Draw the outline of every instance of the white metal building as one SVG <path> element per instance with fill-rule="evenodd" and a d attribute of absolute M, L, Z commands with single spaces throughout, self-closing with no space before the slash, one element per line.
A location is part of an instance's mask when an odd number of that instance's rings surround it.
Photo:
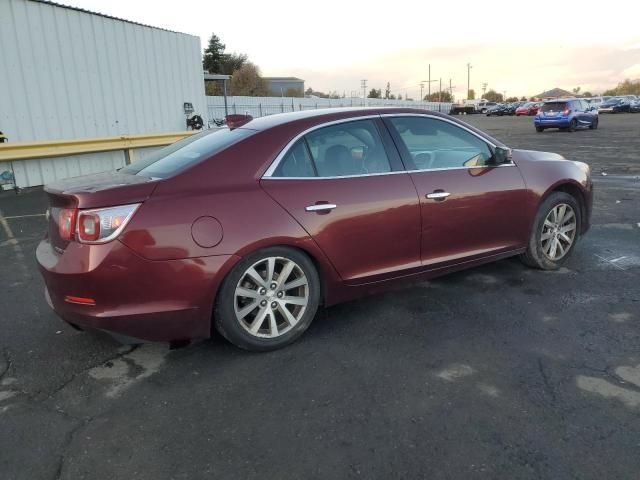
<path fill-rule="evenodd" d="M 185 130 L 184 102 L 189 102 L 207 123 L 207 117 L 199 37 L 152 27 L 42 0 L 0 0 L 0 129 L 11 142 L 23 142 L 171 132 Z M 121 151 L 44 160 L 15 161 L 10 165 L 0 163 L 0 175 L 10 167 L 18 187 L 41 185 L 57 179 L 119 167 L 125 162 Z"/>

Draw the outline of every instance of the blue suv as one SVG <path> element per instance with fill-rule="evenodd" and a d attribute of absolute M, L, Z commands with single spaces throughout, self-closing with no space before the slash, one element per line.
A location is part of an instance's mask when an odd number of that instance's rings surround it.
<path fill-rule="evenodd" d="M 578 99 L 569 99 L 546 102 L 539 110 L 534 119 L 535 128 L 537 132 L 542 132 L 547 128 L 558 128 L 563 131 L 573 132 L 579 128 L 583 128 L 596 129 L 598 125 L 598 114 L 597 110 L 584 100 Z"/>

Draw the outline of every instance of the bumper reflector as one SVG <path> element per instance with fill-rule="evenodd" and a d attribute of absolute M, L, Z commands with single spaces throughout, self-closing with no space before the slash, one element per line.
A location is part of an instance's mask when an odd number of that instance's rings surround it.
<path fill-rule="evenodd" d="M 70 303 L 86 305 L 95 305 L 96 303 L 94 299 L 90 298 L 67 295 L 64 298 L 65 302 Z"/>

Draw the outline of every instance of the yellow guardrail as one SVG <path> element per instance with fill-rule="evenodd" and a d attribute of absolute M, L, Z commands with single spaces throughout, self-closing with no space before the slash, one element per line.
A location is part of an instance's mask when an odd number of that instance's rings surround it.
<path fill-rule="evenodd" d="M 196 132 L 190 131 L 157 134 L 139 135 L 125 135 L 113 137 L 94 138 L 90 139 L 61 140 L 37 142 L 11 143 L 0 143 L 0 161 L 29 160 L 90 153 L 124 150 L 131 159 L 133 149 L 169 145 Z"/>

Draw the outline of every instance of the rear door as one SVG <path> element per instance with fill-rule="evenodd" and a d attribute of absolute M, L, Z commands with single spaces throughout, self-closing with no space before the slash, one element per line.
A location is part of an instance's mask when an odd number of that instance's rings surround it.
<path fill-rule="evenodd" d="M 488 143 L 471 131 L 457 124 L 438 117 L 391 115 L 384 118 L 398 146 L 407 168 L 412 168 L 411 175 L 420 198 L 422 226 L 421 245 L 421 260 L 423 265 L 435 268 L 477 258 L 486 257 L 524 247 L 528 237 L 530 215 L 523 211 L 527 202 L 527 190 L 518 168 L 512 164 L 491 166 L 492 150 Z"/>
<path fill-rule="evenodd" d="M 261 180 L 262 187 L 299 222 L 328 257 L 342 278 L 349 283 L 360 283 L 388 278 L 420 268 L 420 208 L 415 187 L 408 173 L 404 171 L 400 159 L 380 118 L 370 118 L 340 122 L 315 128 L 299 138 L 280 155 Z"/>

